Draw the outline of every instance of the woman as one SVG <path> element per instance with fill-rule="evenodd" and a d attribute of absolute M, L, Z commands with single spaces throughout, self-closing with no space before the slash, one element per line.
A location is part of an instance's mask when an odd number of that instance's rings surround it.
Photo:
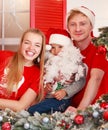
<path fill-rule="evenodd" d="M 27 109 L 28 107 L 32 105 L 35 100 L 38 102 L 43 98 L 43 82 L 42 78 L 43 74 L 43 67 L 44 63 L 43 63 L 45 43 L 45 37 L 43 33 L 40 30 L 31 28 L 24 32 L 21 39 L 18 51 L 16 52 L 4 51 L 0 51 L 0 109 L 3 109 L 8 108 L 14 111 L 19 111 L 23 109 Z"/>

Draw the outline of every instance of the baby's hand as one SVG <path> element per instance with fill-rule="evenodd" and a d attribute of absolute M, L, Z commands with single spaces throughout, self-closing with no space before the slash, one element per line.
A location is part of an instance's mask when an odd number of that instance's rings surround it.
<path fill-rule="evenodd" d="M 56 92 L 52 95 L 58 100 L 62 100 L 66 95 L 66 91 L 62 89 L 61 90 L 55 91 Z"/>
<path fill-rule="evenodd" d="M 52 84 L 50 83 L 46 83 L 45 88 L 44 89 L 46 93 L 48 93 L 52 91 Z"/>

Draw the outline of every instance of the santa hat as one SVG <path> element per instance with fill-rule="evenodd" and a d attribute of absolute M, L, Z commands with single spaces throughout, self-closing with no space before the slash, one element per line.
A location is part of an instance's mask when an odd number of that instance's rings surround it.
<path fill-rule="evenodd" d="M 74 8 L 71 10 L 77 11 L 77 10 L 81 12 L 88 17 L 93 27 L 94 27 L 95 20 L 95 16 L 94 12 L 89 9 L 88 8 L 84 6 L 79 6 L 81 7 Z"/>
<path fill-rule="evenodd" d="M 51 28 L 49 32 L 51 32 L 47 35 L 48 39 L 48 44 L 50 45 L 46 45 L 46 50 L 50 50 L 51 48 L 51 44 L 58 44 L 64 46 L 66 46 L 72 44 L 72 42 L 69 34 L 66 30 L 62 29 L 55 29 Z"/>

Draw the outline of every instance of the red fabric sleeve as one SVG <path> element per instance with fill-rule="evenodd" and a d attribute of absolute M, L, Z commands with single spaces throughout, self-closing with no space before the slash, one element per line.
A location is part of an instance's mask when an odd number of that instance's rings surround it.
<path fill-rule="evenodd" d="M 91 68 L 98 68 L 104 70 L 102 71 L 107 71 L 107 67 L 108 69 L 107 64 L 108 64 L 106 59 L 106 55 L 104 54 L 102 54 L 96 53 L 93 59 L 92 66 Z"/>

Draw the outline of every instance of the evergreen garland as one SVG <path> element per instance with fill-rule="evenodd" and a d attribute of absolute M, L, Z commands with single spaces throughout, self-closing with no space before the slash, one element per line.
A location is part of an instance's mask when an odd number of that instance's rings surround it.
<path fill-rule="evenodd" d="M 97 37 L 95 37 L 92 39 L 93 43 L 97 46 L 101 46 L 106 48 L 105 49 L 104 51 L 106 51 L 106 57 L 108 60 L 108 27 L 106 26 L 107 27 L 103 27 L 98 29 L 100 33 L 101 34 Z"/>
<path fill-rule="evenodd" d="M 45 114 L 47 113 L 41 114 L 35 112 L 33 116 L 29 115 L 31 114 L 24 110 L 23 110 L 19 112 L 13 112 L 13 111 L 9 109 L 1 110 L 0 113 L 0 130 L 108 130 L 108 94 L 104 94 L 106 95 L 103 95 L 97 100 L 95 104 L 88 106 L 86 110 L 82 111 L 78 111 L 77 113 L 71 112 L 72 113 L 67 112 L 67 113 L 56 112 L 52 114 Z"/>

